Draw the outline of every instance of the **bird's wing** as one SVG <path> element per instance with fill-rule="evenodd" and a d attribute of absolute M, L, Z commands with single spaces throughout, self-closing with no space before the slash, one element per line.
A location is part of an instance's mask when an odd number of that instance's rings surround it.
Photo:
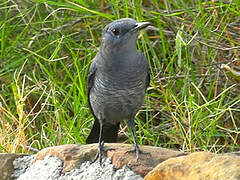
<path fill-rule="evenodd" d="M 97 69 L 95 62 L 94 58 L 89 68 L 87 79 L 87 88 L 88 104 L 91 112 L 94 117 L 94 124 L 92 128 L 90 133 L 87 138 L 86 141 L 87 144 L 91 143 L 95 143 L 99 141 L 98 140 L 100 129 L 100 125 L 98 120 L 95 114 L 94 113 L 93 109 L 91 105 L 90 98 L 90 94 L 91 88 L 92 88 L 94 84 L 95 76 Z"/>
<path fill-rule="evenodd" d="M 88 72 L 87 81 L 88 92 L 87 92 L 89 96 L 89 92 L 92 87 L 94 83 L 95 75 L 97 69 L 94 59 L 91 64 Z"/>
<path fill-rule="evenodd" d="M 90 101 L 90 91 L 94 84 L 95 76 L 97 69 L 96 62 L 95 64 L 94 58 L 91 64 L 88 72 L 87 81 L 87 90 L 88 102 L 91 112 L 94 116 L 95 120 L 96 118 L 96 116 L 94 114 Z"/>
<path fill-rule="evenodd" d="M 92 143 L 97 143 L 99 139 L 100 127 L 100 123 L 95 114 L 94 113 L 93 109 L 90 102 L 90 91 L 94 84 L 97 68 L 96 64 L 95 59 L 93 59 L 91 64 L 89 70 L 87 78 L 87 82 L 88 88 L 87 87 L 88 102 L 90 110 L 94 117 L 94 123 L 90 133 L 86 140 L 86 142 L 87 144 Z M 106 142 L 116 142 L 117 140 L 118 131 L 120 126 L 120 123 L 115 124 L 105 123 L 103 127 L 102 138 L 103 141 Z"/>

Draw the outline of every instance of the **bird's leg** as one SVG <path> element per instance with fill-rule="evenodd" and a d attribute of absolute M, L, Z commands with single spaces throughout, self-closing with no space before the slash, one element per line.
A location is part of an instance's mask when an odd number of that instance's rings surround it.
<path fill-rule="evenodd" d="M 127 153 L 136 152 L 136 156 L 138 160 L 139 157 L 139 154 L 148 154 L 148 152 L 145 152 L 141 151 L 138 145 L 138 143 L 136 137 L 136 136 L 134 128 L 135 124 L 133 120 L 129 120 L 131 121 L 128 121 L 128 125 L 130 129 L 131 133 L 133 137 L 134 142 L 133 149 L 128 151 L 127 152 Z"/>
<path fill-rule="evenodd" d="M 108 148 L 104 147 L 104 140 L 102 140 L 103 136 L 102 138 L 103 127 L 103 123 L 104 122 L 100 121 L 100 130 L 99 134 L 98 147 L 98 151 L 94 159 L 91 163 L 97 162 L 96 161 L 99 157 L 99 161 L 101 168 L 102 166 L 102 153 L 103 151 L 114 150 L 113 148 Z"/>
<path fill-rule="evenodd" d="M 98 147 L 98 152 L 95 157 L 93 161 L 91 162 L 94 163 L 99 157 L 99 161 L 101 167 L 102 165 L 102 153 L 104 146 L 104 141 L 102 141 L 102 134 L 103 124 L 104 123 L 100 122 L 100 130 L 99 134 Z"/>

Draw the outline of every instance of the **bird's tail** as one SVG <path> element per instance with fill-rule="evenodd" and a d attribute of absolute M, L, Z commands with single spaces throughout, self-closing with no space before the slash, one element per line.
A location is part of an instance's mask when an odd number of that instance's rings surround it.
<path fill-rule="evenodd" d="M 117 138 L 118 132 L 120 125 L 120 123 L 114 124 L 105 123 L 103 126 L 102 133 L 102 141 L 110 143 L 117 142 Z M 99 139 L 100 128 L 100 124 L 98 120 L 96 119 L 95 118 L 94 124 L 88 137 L 87 136 L 86 143 L 88 144 L 93 143 L 97 143 Z"/>

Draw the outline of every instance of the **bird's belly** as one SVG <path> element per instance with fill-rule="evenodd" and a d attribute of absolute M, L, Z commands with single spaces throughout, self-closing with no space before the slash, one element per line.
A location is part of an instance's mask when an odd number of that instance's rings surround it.
<path fill-rule="evenodd" d="M 103 121 L 114 124 L 123 121 L 123 120 L 132 118 L 136 113 L 142 104 L 142 103 L 144 99 L 145 89 L 142 87 L 138 87 L 126 89 L 121 89 L 101 87 L 95 87 L 91 89 L 90 96 L 90 102 L 95 115 L 97 116 L 97 118 Z"/>

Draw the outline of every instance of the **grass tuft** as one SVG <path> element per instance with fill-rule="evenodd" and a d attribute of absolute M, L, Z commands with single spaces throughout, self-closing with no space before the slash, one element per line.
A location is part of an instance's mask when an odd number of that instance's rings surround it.
<path fill-rule="evenodd" d="M 40 149 L 50 146 L 71 143 L 79 143 L 84 144 L 93 122 L 93 118 L 88 109 L 86 93 L 86 78 L 90 62 L 96 54 L 101 41 L 101 32 L 105 25 L 114 20 L 125 17 L 133 18 L 139 21 L 149 21 L 153 24 L 146 31 L 141 33 L 138 43 L 138 48 L 143 51 L 149 61 L 151 74 L 151 82 L 147 92 L 146 101 L 136 118 L 136 126 L 139 143 L 193 152 L 195 151 L 228 152 L 239 150 L 240 103 L 239 82 L 227 76 L 221 66 L 225 64 L 235 71 L 239 71 L 239 53 L 240 45 L 239 22 L 240 2 L 236 0 L 230 2 L 222 1 L 192 1 L 180 0 L 158 1 L 124 0 L 120 2 L 115 0 L 85 1 L 86 0 L 70 1 L 38 0 L 34 2 L 26 0 L 22 1 L 0 1 L 0 142 L 0 152 L 29 152 L 29 147 Z M 124 123 L 119 134 L 125 142 L 130 142 L 131 138 Z"/>

